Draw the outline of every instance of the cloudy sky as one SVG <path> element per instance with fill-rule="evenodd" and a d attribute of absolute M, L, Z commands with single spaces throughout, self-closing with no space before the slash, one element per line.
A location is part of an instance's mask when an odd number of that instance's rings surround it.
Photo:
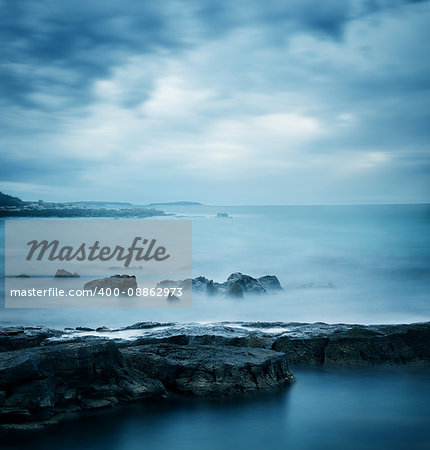
<path fill-rule="evenodd" d="M 385 0 L 199 0 L 173 1 L 4 0 L 0 2 L 0 172 L 0 190 L 30 200 L 110 200 L 140 202 L 192 200 L 212 204 L 426 203 L 430 196 L 430 2 Z"/>

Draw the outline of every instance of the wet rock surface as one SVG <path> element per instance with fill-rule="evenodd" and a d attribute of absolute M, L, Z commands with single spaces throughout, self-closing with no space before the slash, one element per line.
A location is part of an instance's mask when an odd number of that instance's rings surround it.
<path fill-rule="evenodd" d="M 28 348 L 35 347 L 50 338 L 63 335 L 64 332 L 60 330 L 56 330 L 43 327 L 28 327 L 12 326 L 10 327 L 0 327 L 0 352 L 4 352 Z"/>
<path fill-rule="evenodd" d="M 224 396 L 233 394 L 275 389 L 284 384 L 294 382 L 294 377 L 288 368 L 285 355 L 264 349 L 232 348 L 219 346 L 164 344 L 156 346 L 152 345 L 141 345 L 123 348 L 122 352 L 132 364 L 144 373 L 161 381 L 167 390 L 184 394 L 190 394 L 200 396 Z"/>
<path fill-rule="evenodd" d="M 295 380 L 288 365 L 301 366 L 357 367 L 378 364 L 411 364 L 430 369 L 430 323 L 403 325 L 349 325 L 345 324 L 264 322 L 227 322 L 208 324 L 191 324 L 140 322 L 133 325 L 117 329 L 80 327 L 74 329 L 56 330 L 40 327 L 0 327 L 0 418 L 5 427 L 36 426 L 59 418 L 68 413 L 154 397 L 176 394 L 202 396 L 224 396 L 276 389 Z"/>
<path fill-rule="evenodd" d="M 165 390 L 160 381 L 151 379 L 131 366 L 123 356 L 113 341 L 100 342 L 70 343 L 38 347 L 23 350 L 0 353 L 0 389 L 2 400 L 0 404 L 0 421 L 4 424 L 20 424 L 30 422 L 40 423 L 68 413 L 114 405 L 121 401 L 129 401 L 165 395 Z"/>
<path fill-rule="evenodd" d="M 261 348 L 238 348 L 230 346 L 193 345 L 186 335 L 169 335 L 159 338 L 149 336 L 155 328 L 141 322 L 136 329 L 108 330 L 100 327 L 98 332 L 88 327 L 79 327 L 62 332 L 44 329 L 36 330 L 37 339 L 24 328 L 13 328 L 3 329 L 3 335 L 12 340 L 17 339 L 16 345 L 4 345 L 0 357 L 0 420 L 3 429 L 32 428 L 56 421 L 71 413 L 150 398 L 159 398 L 174 393 L 199 396 L 224 396 L 276 389 L 295 380 L 288 367 L 285 354 Z M 145 338 L 135 333 L 150 333 Z M 167 328 L 159 323 L 158 330 Z M 129 339 L 130 333 L 137 339 Z"/>

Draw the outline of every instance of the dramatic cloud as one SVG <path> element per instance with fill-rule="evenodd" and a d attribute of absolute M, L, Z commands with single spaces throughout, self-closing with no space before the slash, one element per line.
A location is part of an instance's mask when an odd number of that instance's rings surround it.
<path fill-rule="evenodd" d="M 126 200 L 141 203 L 163 200 L 196 200 L 210 203 L 241 204 L 420 202 L 429 200 L 430 84 L 430 60 L 427 49 L 430 36 L 430 6 L 429 2 L 329 0 L 256 1 L 110 1 L 101 2 L 40 0 L 5 1 L 0 4 L 0 37 L 1 41 L 0 98 L 2 113 L 0 124 L 0 189 L 30 199 L 65 200 L 88 199 Z"/>

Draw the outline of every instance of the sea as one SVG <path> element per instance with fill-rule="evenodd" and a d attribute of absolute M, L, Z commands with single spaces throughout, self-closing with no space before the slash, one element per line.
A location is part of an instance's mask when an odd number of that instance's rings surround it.
<path fill-rule="evenodd" d="M 234 271 L 258 277 L 268 274 L 277 276 L 284 290 L 277 295 L 249 296 L 240 299 L 194 295 L 191 308 L 172 308 L 0 309 L 0 325 L 44 325 L 52 327 L 97 326 L 119 327 L 142 321 L 210 322 L 223 321 L 250 321 L 356 323 L 370 324 L 423 322 L 430 320 L 430 205 L 304 206 L 165 206 L 164 211 L 174 214 L 161 220 L 193 220 L 193 275 L 223 281 Z M 7 441 L 6 448 L 59 449 L 147 450 L 176 449 L 307 449 L 430 449 L 430 370 L 391 366 L 358 370 L 293 368 L 298 382 L 281 392 L 221 400 L 175 399 L 131 405 L 91 413 L 31 435 L 23 434 Z M 229 217 L 217 217 L 217 213 L 227 213 Z M 5 234 L 2 221 L 0 233 Z"/>
<path fill-rule="evenodd" d="M 118 327 L 141 321 L 213 322 L 218 321 L 261 321 L 349 323 L 377 324 L 386 323 L 410 323 L 430 320 L 430 204 L 413 205 L 320 206 L 164 206 L 165 212 L 175 214 L 162 220 L 192 220 L 192 234 L 193 276 L 203 276 L 216 281 L 224 281 L 234 271 L 257 277 L 269 274 L 277 276 L 284 289 L 280 294 L 258 297 L 249 296 L 239 299 L 193 295 L 192 307 L 188 308 L 100 308 L 70 309 L 61 308 L 61 298 L 56 309 L 0 309 L 0 324 L 44 325 L 53 327 L 80 326 L 99 326 Z M 4 271 L 4 244 L 0 250 L 1 271 Z M 0 224 L 0 236 L 4 237 L 4 220 Z M 229 218 L 217 217 L 217 213 L 227 213 Z M 156 218 L 141 220 L 161 220 Z"/>

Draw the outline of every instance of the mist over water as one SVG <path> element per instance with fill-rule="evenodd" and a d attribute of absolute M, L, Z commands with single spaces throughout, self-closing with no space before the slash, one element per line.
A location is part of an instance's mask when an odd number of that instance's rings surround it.
<path fill-rule="evenodd" d="M 241 320 L 382 323 L 401 323 L 430 320 L 429 294 L 430 290 L 430 209 L 428 205 L 402 206 L 266 207 L 174 207 L 165 210 L 193 221 L 193 274 L 224 281 L 231 272 L 240 271 L 257 277 L 266 274 L 277 275 L 285 289 L 281 294 L 239 299 L 193 295 L 193 307 L 185 309 L 9 309 L 0 311 L 2 324 L 42 324 L 55 327 L 76 326 L 120 326 L 142 321 L 202 321 Z M 199 448 L 221 449 L 230 448 L 377 449 L 389 447 L 393 449 L 427 449 L 430 441 L 428 426 L 430 411 L 428 400 L 429 375 L 427 371 L 391 367 L 357 370 L 293 369 L 298 382 L 283 391 L 254 397 L 213 400 L 171 398 L 161 401 L 140 403 L 92 413 L 70 420 L 36 434 L 21 433 L 10 440 L 10 444 L 37 449 L 78 448 L 129 449 Z M 233 218 L 215 218 L 217 212 L 226 212 Z"/>
<path fill-rule="evenodd" d="M 165 207 L 165 211 L 178 214 L 162 220 L 180 218 L 193 219 L 193 276 L 203 275 L 216 281 L 224 281 L 230 273 L 238 271 L 257 277 L 268 274 L 276 275 L 285 289 L 281 294 L 237 299 L 193 295 L 193 307 L 184 309 L 67 309 L 4 309 L 0 311 L 2 323 L 40 324 L 52 326 L 118 326 L 146 320 L 161 321 L 209 321 L 234 320 L 355 322 L 362 323 L 402 323 L 430 320 L 430 205 L 385 205 L 381 206 L 252 206 L 224 207 L 187 206 Z M 233 218 L 216 218 L 217 212 L 226 212 Z"/>

